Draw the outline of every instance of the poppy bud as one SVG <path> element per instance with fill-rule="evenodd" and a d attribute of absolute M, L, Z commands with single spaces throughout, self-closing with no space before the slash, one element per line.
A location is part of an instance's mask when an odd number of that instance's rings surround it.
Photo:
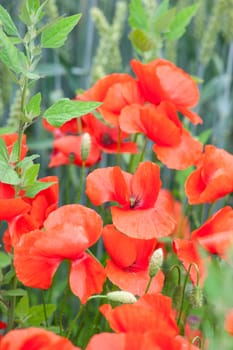
<path fill-rule="evenodd" d="M 155 276 L 156 275 L 158 271 L 161 267 L 163 263 L 163 252 L 162 248 L 158 248 L 160 249 L 155 250 L 150 259 L 149 266 L 149 275 L 151 278 Z"/>
<path fill-rule="evenodd" d="M 177 285 L 174 290 L 172 298 L 172 306 L 177 310 L 179 310 L 181 306 L 182 297 L 183 291 L 183 286 L 181 285 Z"/>
<path fill-rule="evenodd" d="M 81 157 L 82 161 L 86 161 L 89 155 L 91 146 L 91 139 L 90 134 L 86 132 L 87 133 L 84 133 L 82 137 L 81 148 Z"/>
<path fill-rule="evenodd" d="M 113 291 L 115 292 L 111 292 L 107 293 L 107 297 L 109 301 L 112 301 L 127 304 L 132 304 L 136 302 L 137 300 L 135 296 L 131 293 L 126 291 Z"/>
<path fill-rule="evenodd" d="M 190 291 L 189 296 L 189 301 L 193 308 L 201 308 L 203 304 L 204 295 L 203 294 L 203 290 L 198 286 L 196 286 Z"/>

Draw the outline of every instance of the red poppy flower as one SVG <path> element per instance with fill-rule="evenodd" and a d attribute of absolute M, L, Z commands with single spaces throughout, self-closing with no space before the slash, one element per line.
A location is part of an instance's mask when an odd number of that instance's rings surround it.
<path fill-rule="evenodd" d="M 200 159 L 197 166 L 197 169 L 190 174 L 186 182 L 185 187 L 186 194 L 188 198 L 190 204 L 198 204 L 202 203 L 213 202 L 226 195 L 233 191 L 233 155 L 222 149 L 219 149 L 212 145 L 207 145 L 205 148 L 205 152 Z"/>
<path fill-rule="evenodd" d="M 33 198 L 24 198 L 24 201 L 30 205 L 26 213 L 21 213 L 17 216 L 11 219 L 8 223 L 8 227 L 7 231 L 5 231 L 3 239 L 4 244 L 6 252 L 10 252 L 12 247 L 14 247 L 18 242 L 22 235 L 33 230 L 42 228 L 44 221 L 50 213 L 58 207 L 58 198 L 59 194 L 58 183 L 58 176 L 47 176 L 49 177 L 42 178 L 38 181 L 45 182 L 54 182 L 54 184 L 47 188 L 41 191 Z"/>
<path fill-rule="evenodd" d="M 49 167 L 54 167 L 62 165 L 70 164 L 74 164 L 78 166 L 82 166 L 83 162 L 81 155 L 81 150 L 83 135 L 77 136 L 71 135 L 67 135 L 69 136 L 64 136 L 57 139 L 53 142 L 54 150 L 52 154 L 50 164 L 49 162 Z M 85 162 L 85 166 L 91 166 L 96 163 L 100 160 L 101 153 L 99 148 L 92 137 L 90 144 L 90 151 L 88 156 Z"/>
<path fill-rule="evenodd" d="M 72 204 L 66 205 L 50 213 L 44 224 L 45 231 L 39 230 L 35 230 L 22 236 L 18 245 L 16 245 L 14 253 L 14 261 L 17 277 L 24 285 L 35 288 L 47 289 L 51 286 L 53 276 L 61 262 L 65 259 L 71 260 L 69 279 L 71 291 L 80 298 L 81 303 L 85 303 L 89 296 L 101 292 L 105 277 L 104 269 L 100 263 L 85 251 L 89 247 L 93 245 L 98 239 L 102 231 L 102 221 L 100 216 L 93 210 L 80 205 Z"/>
<path fill-rule="evenodd" d="M 199 251 L 200 247 L 197 242 L 193 240 L 183 239 L 175 239 L 173 242 L 173 249 L 175 253 L 176 253 L 178 258 L 182 263 L 187 272 L 189 270 L 190 264 L 196 264 L 198 268 L 199 272 L 199 284 L 202 286 L 207 274 L 205 261 L 202 257 Z M 193 284 L 196 285 L 198 281 L 198 277 L 197 272 L 194 266 L 192 266 L 190 270 L 190 278 Z"/>
<path fill-rule="evenodd" d="M 225 318 L 224 327 L 227 332 L 232 336 L 233 336 L 233 309 L 230 309 L 227 313 L 226 317 Z"/>
<path fill-rule="evenodd" d="M 135 133 L 140 132 L 144 134 L 155 143 L 153 150 L 156 154 L 159 160 L 169 168 L 178 169 L 184 169 L 196 163 L 200 157 L 202 152 L 202 144 L 191 136 L 183 127 L 178 118 L 174 105 L 168 102 L 161 102 L 158 107 L 150 104 L 144 106 L 140 106 L 135 104 L 124 108 L 120 117 L 120 126 L 122 130 L 128 133 Z"/>
<path fill-rule="evenodd" d="M 69 340 L 44 329 L 31 327 L 26 329 L 19 329 L 13 330 L 7 333 L 0 341 L 0 346 L 1 350 L 27 350 L 31 349 L 36 350 L 81 350 L 81 349 L 73 345 Z"/>
<path fill-rule="evenodd" d="M 233 240 L 233 210 L 230 206 L 226 206 L 218 211 L 213 215 L 199 228 L 192 232 L 191 239 L 198 241 L 200 245 L 204 247 L 209 253 L 213 254 L 217 254 L 223 258 L 226 258 L 228 251 L 232 246 Z"/>
<path fill-rule="evenodd" d="M 119 121 L 118 121 L 120 113 L 124 107 L 133 103 L 144 103 L 144 99 L 139 91 L 138 84 L 130 75 L 126 74 L 118 73 L 107 75 L 107 76 L 99 80 L 95 83 L 93 87 L 88 90 L 83 94 L 77 96 L 77 99 L 96 101 L 102 102 L 102 105 L 97 109 L 102 116 L 105 120 L 107 122 L 116 126 L 118 125 Z"/>
<path fill-rule="evenodd" d="M 164 101 L 168 101 L 172 103 L 178 111 L 185 115 L 188 118 L 195 124 L 202 123 L 202 118 L 194 112 L 189 109 L 196 106 L 199 100 L 199 91 L 197 86 L 193 79 L 188 74 L 171 62 L 163 59 L 157 59 L 148 63 L 144 64 L 134 58 L 131 62 L 132 69 L 138 78 L 141 91 L 146 100 L 157 105 Z"/>
<path fill-rule="evenodd" d="M 108 278 L 121 289 L 132 293 L 135 295 L 140 295 L 144 294 L 148 283 L 150 279 L 148 269 L 151 256 L 158 244 L 157 239 L 150 239 L 148 240 L 131 238 L 121 233 L 112 225 L 108 225 L 104 227 L 102 235 L 105 248 L 111 259 L 107 261 L 106 268 L 106 273 Z M 149 290 L 150 293 L 154 293 L 161 292 L 163 287 L 164 277 L 162 271 L 158 271 L 157 275 L 154 277 Z"/>
<path fill-rule="evenodd" d="M 156 155 L 159 160 L 169 168 L 174 169 L 180 170 L 185 169 L 191 166 L 196 164 L 199 160 L 202 154 L 203 145 L 199 141 L 192 137 L 190 133 L 184 128 L 182 131 L 181 139 L 179 144 L 175 146 L 162 146 L 155 144 L 152 148 Z"/>
<path fill-rule="evenodd" d="M 129 136 L 118 128 L 120 127 L 111 127 L 103 123 L 96 118 L 91 114 L 83 116 L 83 120 L 88 131 L 90 135 L 94 138 L 96 143 L 103 152 L 110 153 L 137 153 L 137 146 L 134 142 L 124 141 Z"/>
<path fill-rule="evenodd" d="M 93 204 L 98 205 L 110 201 L 117 202 L 119 206 L 111 206 L 111 210 L 113 223 L 118 230 L 127 235 L 134 238 L 146 239 L 162 237 L 170 234 L 175 227 L 175 223 L 171 213 L 170 202 L 167 197 L 167 193 L 165 193 L 161 190 L 160 169 L 157 165 L 147 160 L 139 165 L 134 175 L 123 171 L 118 166 L 99 169 L 95 170 L 87 176 L 86 183 L 86 192 Z"/>
<path fill-rule="evenodd" d="M 160 332 L 154 331 L 149 331 L 145 333 L 132 332 L 115 334 L 113 333 L 102 333 L 94 335 L 91 339 L 86 349 L 87 350 L 145 350 L 143 349 L 152 350 L 182 350 L 186 349 L 191 350 L 198 350 L 200 349 L 190 344 L 187 340 L 180 336 L 172 337 L 166 334 L 166 329 Z"/>
<path fill-rule="evenodd" d="M 141 350 L 145 349 L 154 350 L 182 350 L 186 349 L 195 350 L 199 349 L 193 346 L 185 339 L 178 335 L 178 328 L 175 320 L 174 311 L 172 310 L 171 299 L 163 295 L 157 294 L 149 294 L 142 296 L 135 304 L 125 304 L 112 309 L 110 305 L 101 305 L 100 310 L 108 321 L 111 328 L 118 334 L 107 333 L 103 333 L 93 336 L 85 350 L 96 350 L 101 349 L 108 350 L 112 349 L 123 350 Z"/>
<path fill-rule="evenodd" d="M 6 220 L 8 221 L 12 219 L 18 215 L 28 212 L 30 208 L 30 205 L 23 199 L 19 197 L 15 197 L 16 193 L 16 192 L 13 186 L 8 184 L 2 183 L 0 181 L 0 220 Z"/>
<path fill-rule="evenodd" d="M 100 307 L 100 311 L 108 321 L 112 329 L 116 332 L 134 332 L 143 333 L 154 330 L 158 332 L 163 332 L 165 329 L 167 335 L 174 336 L 178 334 L 178 328 L 176 323 L 174 311 L 172 308 L 171 298 L 160 294 L 146 294 L 133 304 L 124 304 L 113 309 L 110 305 L 105 304 Z"/>

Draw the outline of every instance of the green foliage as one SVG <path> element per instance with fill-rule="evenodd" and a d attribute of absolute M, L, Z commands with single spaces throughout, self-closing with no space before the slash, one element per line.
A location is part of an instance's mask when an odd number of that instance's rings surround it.
<path fill-rule="evenodd" d="M 131 0 L 129 8 L 130 9 L 129 22 L 132 29 L 129 37 L 135 49 L 143 56 L 143 53 L 151 51 L 151 56 L 158 55 L 158 51 L 166 40 L 178 40 L 185 32 L 187 26 L 197 11 L 198 7 L 198 4 L 188 6 L 178 11 L 176 7 L 169 7 L 169 0 L 165 0 L 159 5 L 154 13 L 149 13 L 143 4 L 142 0 Z"/>
<path fill-rule="evenodd" d="M 44 112 L 44 116 L 49 123 L 56 127 L 60 127 L 62 125 L 66 122 L 76 117 L 80 117 L 92 111 L 97 108 L 102 104 L 98 102 L 78 101 L 72 101 L 68 99 L 65 98 L 58 101 L 50 107 Z"/>
<path fill-rule="evenodd" d="M 0 268 L 4 268 L 10 265 L 11 263 L 11 259 L 12 261 L 11 257 L 7 254 L 3 252 L 0 252 Z"/>
<path fill-rule="evenodd" d="M 19 34 L 17 29 L 10 15 L 6 9 L 2 6 L 0 4 L 0 22 L 3 26 L 5 31 L 8 35 L 13 36 L 19 37 Z"/>
<path fill-rule="evenodd" d="M 62 46 L 63 46 L 68 35 L 71 31 L 77 24 L 81 18 L 81 14 L 77 14 L 69 17 L 58 19 L 53 23 L 45 27 L 42 31 L 41 42 L 41 46 L 44 48 L 58 48 Z"/>

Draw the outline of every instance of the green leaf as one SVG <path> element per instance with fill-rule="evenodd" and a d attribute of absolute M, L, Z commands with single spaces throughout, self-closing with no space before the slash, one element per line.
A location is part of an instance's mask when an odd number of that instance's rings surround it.
<path fill-rule="evenodd" d="M 195 14 L 196 13 L 199 6 L 199 3 L 186 7 L 178 12 L 172 22 L 169 28 L 169 32 L 167 33 L 166 34 L 166 38 L 172 40 L 176 40 L 182 36 L 185 32 L 186 27 L 190 22 L 192 18 Z"/>
<path fill-rule="evenodd" d="M 24 23 L 28 26 L 32 25 L 30 24 L 35 24 L 42 19 L 43 16 L 42 9 L 44 6 L 44 2 L 40 7 L 40 0 L 24 0 L 20 9 L 20 13 L 19 17 L 23 23 Z M 47 2 L 46 0 L 45 4 Z"/>
<path fill-rule="evenodd" d="M 30 167 L 32 164 L 33 166 L 33 160 L 38 158 L 41 156 L 38 154 L 33 154 L 33 155 L 25 157 L 24 159 L 19 162 L 18 161 L 17 167 L 20 168 L 26 169 Z"/>
<path fill-rule="evenodd" d="M 19 37 L 19 34 L 17 29 L 10 15 L 6 9 L 2 6 L 0 4 L 0 21 L 3 25 L 5 32 L 9 35 Z"/>
<path fill-rule="evenodd" d="M 154 15 L 153 19 L 159 18 L 160 17 L 168 10 L 169 4 L 169 0 L 164 0 L 157 8 Z"/>
<path fill-rule="evenodd" d="M 0 176 L 1 182 L 13 185 L 17 185 L 20 183 L 20 179 L 16 171 L 9 165 L 8 165 L 4 162 L 0 160 Z"/>
<path fill-rule="evenodd" d="M 143 30 L 139 29 L 134 29 L 130 32 L 129 36 L 129 40 L 130 39 L 134 47 L 142 52 L 144 52 L 151 51 L 154 47 L 155 45 L 153 41 Z"/>
<path fill-rule="evenodd" d="M 26 107 L 27 113 L 28 114 L 30 119 L 32 119 L 40 115 L 41 111 L 40 112 L 41 98 L 41 94 L 40 92 L 33 96 L 32 97 Z"/>
<path fill-rule="evenodd" d="M 5 296 L 23 296 L 27 295 L 27 291 L 23 289 L 19 288 L 18 289 L 14 289 L 6 291 L 7 290 L 3 290 L 2 293 Z"/>
<path fill-rule="evenodd" d="M 3 268 L 9 266 L 11 263 L 11 256 L 3 252 L 0 252 L 0 268 Z"/>
<path fill-rule="evenodd" d="M 20 73 L 21 70 L 19 60 L 19 52 L 17 48 L 13 45 L 11 41 L 5 34 L 1 29 L 0 32 L 0 60 L 11 70 L 16 73 Z"/>
<path fill-rule="evenodd" d="M 9 157 L 6 145 L 3 139 L 1 137 L 0 139 L 0 161 L 1 161 L 7 164 L 8 166 L 9 161 Z"/>
<path fill-rule="evenodd" d="M 60 127 L 61 126 L 66 122 L 74 118 L 79 117 L 88 113 L 92 111 L 101 105 L 101 103 L 99 102 L 77 101 L 73 101 L 68 99 L 61 99 L 54 104 L 45 111 L 44 116 L 49 123 L 56 127 Z"/>
<path fill-rule="evenodd" d="M 213 131 L 211 127 L 210 129 L 208 129 L 202 132 L 198 137 L 198 139 L 201 143 L 206 144 L 211 135 Z"/>
<path fill-rule="evenodd" d="M 142 0 L 131 0 L 129 7 L 130 14 L 129 17 L 129 23 L 132 28 L 136 28 L 140 29 L 145 30 L 148 28 L 148 15 L 142 3 Z"/>
<path fill-rule="evenodd" d="M 9 160 L 10 163 L 14 163 L 18 161 L 19 149 L 19 144 L 18 139 L 14 144 L 10 155 Z"/>
<path fill-rule="evenodd" d="M 176 9 L 175 8 L 171 8 L 165 12 L 160 16 L 156 18 L 157 19 L 153 21 L 153 30 L 160 33 L 160 32 L 164 32 L 167 31 L 170 25 L 174 18 L 176 11 Z"/>
<path fill-rule="evenodd" d="M 50 187 L 50 186 L 54 184 L 54 182 L 43 182 L 37 181 L 32 184 L 34 185 L 29 185 L 24 188 L 27 197 L 32 198 L 36 196 L 39 192 Z"/>
<path fill-rule="evenodd" d="M 8 310 L 8 308 L 5 303 L 0 300 L 0 310 L 3 314 L 7 314 Z"/>
<path fill-rule="evenodd" d="M 29 299 L 28 295 L 26 295 L 22 297 L 17 304 L 15 311 L 15 313 L 21 320 L 25 318 L 29 313 Z"/>
<path fill-rule="evenodd" d="M 36 306 L 32 306 L 29 311 L 29 318 L 31 326 L 39 326 L 44 323 L 44 306 L 42 305 L 34 305 Z M 56 310 L 56 305 L 52 304 L 46 304 L 45 307 L 46 307 L 46 311 L 47 317 L 49 317 L 53 315 L 53 314 Z"/>
<path fill-rule="evenodd" d="M 81 14 L 78 14 L 64 18 L 59 18 L 56 22 L 51 24 L 51 25 L 45 27 L 42 32 L 41 41 L 41 46 L 44 48 L 58 48 L 62 46 L 67 38 L 68 35 L 76 25 L 80 19 L 81 18 Z"/>
<path fill-rule="evenodd" d="M 4 273 L 4 277 L 2 281 L 1 280 L 1 285 L 9 285 L 9 284 L 11 281 L 15 276 L 15 271 L 12 269 L 9 271 L 5 274 Z"/>
<path fill-rule="evenodd" d="M 35 185 L 33 184 L 35 183 L 39 172 L 40 166 L 40 164 L 32 164 L 31 166 L 27 168 L 26 171 L 24 171 L 25 169 L 21 170 L 23 171 L 22 177 L 23 177 L 22 182 L 22 186 L 23 188 L 27 188 L 27 186 Z"/>

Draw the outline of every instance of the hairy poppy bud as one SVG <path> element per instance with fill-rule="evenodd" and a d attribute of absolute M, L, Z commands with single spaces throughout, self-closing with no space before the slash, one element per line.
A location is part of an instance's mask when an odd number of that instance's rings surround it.
<path fill-rule="evenodd" d="M 198 287 L 200 286 L 196 286 L 190 291 L 189 296 L 189 301 L 193 308 L 201 308 L 203 304 L 203 301 L 204 297 L 202 288 Z"/>
<path fill-rule="evenodd" d="M 135 296 L 131 293 L 126 291 L 113 291 L 115 292 L 110 292 L 106 295 L 109 301 L 120 302 L 120 303 L 129 304 L 135 303 L 137 300 Z"/>
<path fill-rule="evenodd" d="M 86 161 L 89 155 L 91 146 L 91 139 L 90 134 L 86 132 L 87 133 L 84 133 L 82 137 L 81 148 L 81 157 L 82 161 Z"/>
<path fill-rule="evenodd" d="M 160 249 L 155 250 L 150 259 L 149 266 L 149 275 L 150 277 L 154 277 L 157 273 L 158 271 L 161 267 L 163 263 L 163 252 L 162 248 L 158 248 Z"/>

